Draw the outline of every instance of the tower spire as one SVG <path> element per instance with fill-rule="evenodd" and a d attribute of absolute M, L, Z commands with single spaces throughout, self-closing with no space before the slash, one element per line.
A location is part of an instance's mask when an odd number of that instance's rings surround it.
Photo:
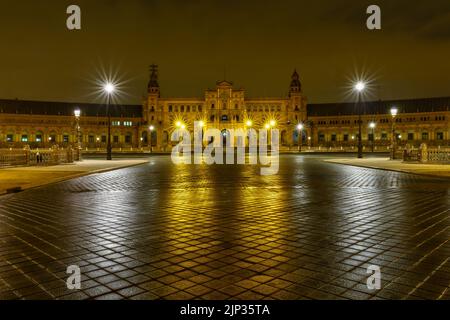
<path fill-rule="evenodd" d="M 153 63 L 150 67 L 150 79 L 148 85 L 148 92 L 151 93 L 159 93 L 159 88 L 158 75 L 159 77 L 158 70 L 158 65 L 154 64 Z"/>
<path fill-rule="evenodd" d="M 294 69 L 294 71 L 291 77 L 290 92 L 291 93 L 301 93 L 302 89 L 302 85 L 301 84 L 299 75 L 296 69 Z"/>

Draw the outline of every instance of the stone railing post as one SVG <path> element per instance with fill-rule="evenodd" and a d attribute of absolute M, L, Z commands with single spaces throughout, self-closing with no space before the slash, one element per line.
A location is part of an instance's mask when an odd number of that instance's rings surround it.
<path fill-rule="evenodd" d="M 58 148 L 55 144 L 54 146 L 52 146 L 51 150 L 51 154 L 52 162 L 55 164 L 59 164 L 59 159 Z"/>
<path fill-rule="evenodd" d="M 406 144 L 406 145 L 403 151 L 403 161 L 410 161 L 411 148 L 410 144 Z"/>
<path fill-rule="evenodd" d="M 31 150 L 29 145 L 25 145 L 23 149 L 25 153 L 25 157 L 26 161 L 25 162 L 26 166 L 29 166 L 31 162 Z"/>
<path fill-rule="evenodd" d="M 420 162 L 423 163 L 429 162 L 428 161 L 428 156 L 427 145 L 424 143 L 422 143 L 419 148 Z"/>
<path fill-rule="evenodd" d="M 71 146 L 68 146 L 66 150 L 67 156 L 67 163 L 71 163 L 75 162 L 73 160 L 73 151 Z"/>

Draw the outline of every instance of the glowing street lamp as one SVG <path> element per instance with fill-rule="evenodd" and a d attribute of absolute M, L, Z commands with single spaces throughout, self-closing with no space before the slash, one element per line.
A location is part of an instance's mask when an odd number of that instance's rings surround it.
<path fill-rule="evenodd" d="M 303 133 L 304 125 L 300 123 L 300 124 L 297 125 L 298 135 L 298 152 L 302 152 L 301 151 L 303 140 Z"/>
<path fill-rule="evenodd" d="M 246 126 L 248 127 L 252 127 L 253 123 L 251 120 L 247 120 L 246 122 Z"/>
<path fill-rule="evenodd" d="M 396 107 L 392 107 L 390 111 L 391 115 L 391 116 L 395 118 L 396 117 L 398 113 L 398 109 Z"/>
<path fill-rule="evenodd" d="M 372 142 L 371 140 L 372 146 L 371 145 L 372 149 L 372 153 L 374 152 L 374 148 L 375 140 L 374 130 L 376 126 L 376 123 L 374 122 L 370 122 L 369 127 L 371 128 Z"/>
<path fill-rule="evenodd" d="M 107 148 L 107 160 L 112 160 L 112 155 L 111 134 L 111 119 L 110 106 L 111 96 L 114 92 L 115 90 L 115 86 L 111 82 L 107 82 L 106 84 L 105 82 L 103 89 L 107 96 L 107 105 L 108 123 L 108 127 Z"/>
<path fill-rule="evenodd" d="M 270 124 L 270 127 L 275 127 L 276 125 L 276 121 L 275 120 L 271 120 L 269 124 Z"/>
<path fill-rule="evenodd" d="M 392 149 L 391 152 L 391 159 L 394 160 L 395 158 L 396 139 L 395 134 L 395 119 L 398 114 L 398 110 L 395 106 L 390 109 L 390 111 L 392 119 L 392 132 L 391 139 L 392 137 L 391 145 Z"/>
<path fill-rule="evenodd" d="M 358 158 L 363 158 L 363 152 L 362 154 L 363 149 L 362 144 L 362 121 L 361 116 L 362 118 L 362 113 L 360 101 L 360 97 L 363 93 L 363 92 L 366 87 L 365 83 L 361 81 L 360 81 L 355 84 L 355 89 L 357 93 L 357 98 L 358 118 Z"/>

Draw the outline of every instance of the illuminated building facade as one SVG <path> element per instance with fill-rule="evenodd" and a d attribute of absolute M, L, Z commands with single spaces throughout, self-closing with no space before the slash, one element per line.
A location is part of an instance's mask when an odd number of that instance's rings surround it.
<path fill-rule="evenodd" d="M 112 120 L 112 143 L 115 151 L 147 151 L 151 144 L 153 151 L 164 152 L 170 151 L 175 142 L 170 141 L 171 133 L 178 127 L 184 127 L 193 132 L 194 121 L 201 121 L 205 128 L 215 128 L 221 130 L 225 138 L 231 129 L 248 129 L 277 128 L 280 133 L 281 151 L 297 147 L 300 135 L 303 145 L 313 147 L 352 147 L 356 145 L 358 129 L 358 118 L 355 103 L 321 104 L 307 104 L 307 100 L 303 93 L 299 75 L 295 70 L 292 76 L 288 96 L 284 98 L 247 98 L 243 89 L 235 89 L 230 81 L 218 81 L 214 89 L 208 89 L 202 98 L 169 98 L 161 96 L 157 66 L 152 66 L 147 97 L 142 105 L 112 105 L 110 109 Z M 107 136 L 107 117 L 105 105 L 45 102 L 12 100 L 0 100 L 0 147 L 6 148 L 22 147 L 27 144 L 34 148 L 42 148 L 57 145 L 62 147 L 77 144 L 76 120 L 73 111 L 80 109 L 80 137 L 83 149 L 103 151 L 106 146 Z M 450 139 L 449 119 L 450 115 L 450 98 L 430 98 L 428 99 L 365 102 L 362 106 L 362 139 L 365 147 L 375 144 L 376 148 L 389 146 L 394 133 L 399 145 L 409 143 L 415 145 L 425 142 L 431 145 L 448 146 Z M 393 119 L 389 113 L 389 109 L 396 106 L 400 113 Z M 298 130 L 298 123 L 304 124 L 304 130 Z"/>

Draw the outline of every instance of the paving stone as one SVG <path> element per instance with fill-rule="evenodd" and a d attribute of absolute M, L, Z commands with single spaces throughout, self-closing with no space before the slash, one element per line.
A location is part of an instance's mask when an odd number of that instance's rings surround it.
<path fill-rule="evenodd" d="M 446 180 L 403 173 L 337 165 L 321 161 L 321 156 L 281 155 L 279 174 L 272 176 L 261 176 L 256 166 L 174 166 L 167 156 L 152 157 L 149 164 L 79 178 L 1 197 L 0 205 L 0 299 L 320 299 L 450 299 L 450 266 L 449 217 L 450 183 Z M 79 265 L 82 273 L 82 290 L 70 292 L 64 285 L 68 276 L 66 270 L 69 265 Z M 366 285 L 369 265 L 378 265 L 382 273 L 382 289 L 370 291 Z"/>

